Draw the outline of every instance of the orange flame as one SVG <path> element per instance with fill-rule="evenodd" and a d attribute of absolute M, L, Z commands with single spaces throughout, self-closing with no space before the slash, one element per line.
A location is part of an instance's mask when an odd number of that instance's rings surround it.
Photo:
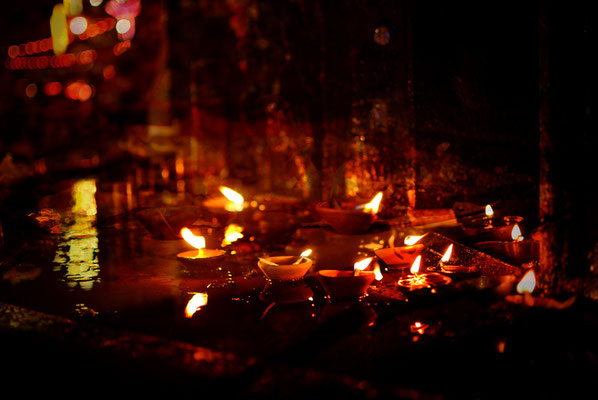
<path fill-rule="evenodd" d="M 383 279 L 383 276 L 381 272 L 380 268 L 378 264 L 376 264 L 374 268 L 375 279 L 379 281 Z"/>
<path fill-rule="evenodd" d="M 491 206 L 488 203 L 485 208 L 485 213 L 487 217 L 492 217 L 494 214 L 494 212 Z"/>
<path fill-rule="evenodd" d="M 224 208 L 228 211 L 239 212 L 243 210 L 244 204 L 244 200 L 243 196 L 239 193 L 227 187 L 221 186 L 220 185 L 219 189 L 222 194 L 230 201 Z"/>
<path fill-rule="evenodd" d="M 180 233 L 184 240 L 192 246 L 199 250 L 200 249 L 204 249 L 206 245 L 205 240 L 203 236 L 196 236 L 187 228 L 185 227 L 181 229 Z"/>
<path fill-rule="evenodd" d="M 523 235 L 522 237 L 521 231 L 518 225 L 516 223 L 512 229 L 511 236 L 514 241 L 522 241 L 523 239 Z"/>
<path fill-rule="evenodd" d="M 372 200 L 364 206 L 364 212 L 369 212 L 367 213 L 375 214 L 378 212 L 381 201 L 383 196 L 383 192 L 378 192 Z"/>
<path fill-rule="evenodd" d="M 354 271 L 356 272 L 365 270 L 370 264 L 373 258 L 371 257 L 364 259 L 355 263 L 354 266 Z"/>
<path fill-rule="evenodd" d="M 224 246 L 228 245 L 244 237 L 242 233 L 243 229 L 244 228 L 240 226 L 235 224 L 229 224 L 226 228 L 225 230 L 224 237 L 222 244 Z"/>
<path fill-rule="evenodd" d="M 450 259 L 452 253 L 453 245 L 454 244 L 450 244 L 442 257 L 440 261 L 444 263 L 448 262 Z"/>
<path fill-rule="evenodd" d="M 404 242 L 405 245 L 412 245 L 417 243 L 424 235 L 417 236 L 409 235 L 405 237 Z"/>
<path fill-rule="evenodd" d="M 312 251 L 311 249 L 308 249 L 304 251 L 300 254 L 300 258 L 307 257 L 310 255 L 311 255 Z"/>
<path fill-rule="evenodd" d="M 522 278 L 518 284 L 516 288 L 517 292 L 521 294 L 526 293 L 530 293 L 530 294 L 534 291 L 536 284 L 536 279 L 535 274 L 533 270 L 529 270 Z"/>
<path fill-rule="evenodd" d="M 191 318 L 195 312 L 201 309 L 201 307 L 206 305 L 208 301 L 208 293 L 196 293 L 189 301 L 186 306 L 185 310 L 185 314 L 186 318 Z"/>
<path fill-rule="evenodd" d="M 418 271 L 419 272 L 421 260 L 421 255 L 418 255 L 414 261 L 410 269 L 410 271 L 413 275 L 417 275 Z"/>

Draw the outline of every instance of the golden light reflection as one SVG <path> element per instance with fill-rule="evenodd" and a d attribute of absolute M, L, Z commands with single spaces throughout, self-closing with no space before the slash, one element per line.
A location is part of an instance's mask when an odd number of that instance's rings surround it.
<path fill-rule="evenodd" d="M 188 302 L 185 308 L 185 314 L 186 318 L 190 318 L 199 310 L 208 303 L 208 293 L 196 293 Z"/>
<path fill-rule="evenodd" d="M 382 200 L 383 192 L 378 192 L 372 200 L 364 206 L 364 212 L 369 212 L 367 213 L 375 214 L 378 212 L 381 201 Z"/>
<path fill-rule="evenodd" d="M 230 201 L 225 206 L 226 211 L 238 212 L 242 211 L 244 207 L 244 200 L 243 196 L 239 193 L 227 187 L 221 186 L 219 188 L 220 192 Z"/>
<path fill-rule="evenodd" d="M 533 270 L 529 270 L 522 278 L 518 284 L 516 288 L 517 292 L 521 294 L 526 293 L 530 293 L 530 294 L 534 291 L 536 284 L 536 279 L 535 274 Z"/>
<path fill-rule="evenodd" d="M 84 179 L 74 183 L 72 190 L 73 205 L 71 209 L 73 219 L 66 219 L 62 227 L 63 235 L 63 240 L 58 246 L 54 261 L 58 265 L 54 268 L 59 271 L 65 269 L 65 281 L 69 287 L 74 288 L 78 286 L 85 290 L 90 290 L 98 279 L 100 268 L 98 258 L 98 233 L 96 227 L 97 216 L 96 191 L 96 181 L 92 179 Z"/>
<path fill-rule="evenodd" d="M 222 242 L 222 246 L 230 245 L 232 243 L 244 237 L 243 232 L 242 234 L 243 229 L 244 228 L 236 224 L 230 224 L 225 228 L 224 238 Z"/>

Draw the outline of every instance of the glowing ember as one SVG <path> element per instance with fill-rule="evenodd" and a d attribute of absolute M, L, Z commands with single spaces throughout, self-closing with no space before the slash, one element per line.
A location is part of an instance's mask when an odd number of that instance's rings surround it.
<path fill-rule="evenodd" d="M 364 212 L 367 212 L 372 214 L 376 214 L 378 211 L 382 199 L 383 193 L 379 191 L 376 195 L 369 203 L 365 204 L 364 208 Z"/>
<path fill-rule="evenodd" d="M 208 293 L 196 293 L 189 301 L 186 306 L 185 311 L 185 316 L 190 319 L 194 314 L 197 311 L 207 304 L 208 300 Z"/>
<path fill-rule="evenodd" d="M 354 264 L 354 272 L 357 273 L 366 269 L 370 264 L 373 258 L 371 257 L 370 257 L 363 260 L 359 261 Z"/>
<path fill-rule="evenodd" d="M 523 239 L 523 235 L 522 237 L 521 231 L 518 225 L 516 223 L 512 229 L 511 236 L 514 241 L 522 241 Z"/>
<path fill-rule="evenodd" d="M 488 203 L 485 208 L 485 213 L 487 217 L 492 217 L 494 214 L 494 212 L 491 206 Z"/>
<path fill-rule="evenodd" d="M 242 211 L 244 206 L 244 199 L 242 195 L 235 191 L 227 187 L 221 186 L 219 189 L 224 196 L 230 201 L 225 207 L 226 211 L 238 212 Z"/>
<path fill-rule="evenodd" d="M 409 235 L 405 237 L 404 242 L 405 245 L 412 245 L 418 242 L 424 235 L 417 236 Z"/>
<path fill-rule="evenodd" d="M 222 244 L 224 246 L 228 245 L 244 237 L 242 233 L 243 229 L 244 228 L 240 226 L 235 224 L 231 224 L 226 227 Z"/>
<path fill-rule="evenodd" d="M 417 275 L 418 271 L 419 272 L 421 261 L 421 255 L 418 255 L 412 265 L 410 269 L 410 271 L 413 275 Z"/>
<path fill-rule="evenodd" d="M 192 246 L 199 250 L 205 248 L 206 246 L 205 240 L 203 236 L 197 236 L 192 233 L 188 228 L 185 227 L 181 229 L 180 233 L 184 240 Z"/>
<path fill-rule="evenodd" d="M 516 288 L 517 292 L 521 294 L 525 293 L 529 293 L 531 294 L 535 288 L 536 284 L 536 279 L 535 274 L 533 270 L 529 270 L 522 278 L 518 284 Z"/>
<path fill-rule="evenodd" d="M 450 244 L 442 257 L 440 261 L 440 262 L 445 263 L 449 261 L 452 253 L 453 245 L 454 244 Z"/>

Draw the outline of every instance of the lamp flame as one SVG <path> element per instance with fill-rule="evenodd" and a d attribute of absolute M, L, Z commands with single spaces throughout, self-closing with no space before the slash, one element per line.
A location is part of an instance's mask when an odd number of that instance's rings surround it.
<path fill-rule="evenodd" d="M 354 271 L 356 272 L 365 270 L 370 264 L 373 258 L 371 257 L 364 259 L 355 263 L 354 266 Z"/>
<path fill-rule="evenodd" d="M 186 306 L 185 310 L 185 314 L 186 318 L 191 318 L 195 312 L 201 309 L 201 307 L 206 305 L 208 301 L 208 293 L 196 293 L 189 301 Z"/>
<path fill-rule="evenodd" d="M 383 279 L 383 276 L 381 272 L 380 268 L 378 264 L 376 264 L 374 268 L 375 279 L 379 281 Z"/>
<path fill-rule="evenodd" d="M 514 241 L 522 241 L 523 239 L 523 235 L 522 237 L 521 231 L 518 225 L 516 223 L 512 229 L 511 236 Z"/>
<path fill-rule="evenodd" d="M 300 258 L 307 257 L 310 255 L 311 255 L 312 251 L 311 249 L 308 249 L 304 251 L 300 254 Z"/>
<path fill-rule="evenodd" d="M 378 212 L 381 201 L 383 196 L 383 192 L 378 192 L 372 200 L 364 206 L 364 212 L 369 212 L 367 213 L 375 214 Z"/>
<path fill-rule="evenodd" d="M 485 208 L 485 213 L 487 217 L 492 217 L 494 214 L 494 212 L 490 204 L 487 204 Z"/>
<path fill-rule="evenodd" d="M 203 249 L 206 247 L 205 238 L 202 236 L 197 236 L 192 233 L 188 228 L 185 227 L 181 229 L 180 233 L 184 240 L 189 244 L 199 250 L 199 249 Z"/>
<path fill-rule="evenodd" d="M 239 212 L 243 210 L 244 204 L 244 199 L 242 195 L 235 191 L 229 188 L 224 186 L 220 186 L 219 189 L 222 194 L 230 201 L 225 207 L 226 210 L 229 211 Z"/>
<path fill-rule="evenodd" d="M 452 253 L 453 245 L 454 244 L 450 244 L 442 257 L 440 261 L 441 262 L 445 263 L 449 261 Z"/>
<path fill-rule="evenodd" d="M 410 269 L 410 271 L 413 275 L 417 275 L 418 271 L 419 272 L 421 260 L 421 255 L 418 255 L 414 261 Z"/>
<path fill-rule="evenodd" d="M 404 242 L 405 245 L 412 245 L 417 243 L 424 235 L 417 236 L 409 235 L 405 237 Z"/>
<path fill-rule="evenodd" d="M 517 292 L 521 294 L 526 293 L 532 293 L 535 288 L 536 284 L 536 279 L 535 274 L 533 270 L 529 270 L 522 278 L 518 284 L 516 288 Z"/>
<path fill-rule="evenodd" d="M 230 224 L 225 228 L 224 239 L 222 245 L 225 246 L 230 244 L 244 237 L 242 233 L 243 229 L 244 228 L 236 224 Z"/>

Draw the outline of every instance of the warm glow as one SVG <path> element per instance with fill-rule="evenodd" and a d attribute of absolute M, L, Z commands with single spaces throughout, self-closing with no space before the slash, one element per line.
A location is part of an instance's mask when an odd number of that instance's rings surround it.
<path fill-rule="evenodd" d="M 452 253 L 453 245 L 454 244 L 450 244 L 442 257 L 440 261 L 441 262 L 445 263 L 449 261 Z"/>
<path fill-rule="evenodd" d="M 492 217 L 494 214 L 494 212 L 491 206 L 488 204 L 485 209 L 485 213 L 487 217 Z"/>
<path fill-rule="evenodd" d="M 418 255 L 412 265 L 410 269 L 410 272 L 415 275 L 419 272 L 421 260 L 421 255 Z"/>
<path fill-rule="evenodd" d="M 72 192 L 74 203 L 72 209 L 73 213 L 92 216 L 97 214 L 97 208 L 95 195 L 97 190 L 95 179 L 86 179 L 75 182 Z"/>
<path fill-rule="evenodd" d="M 227 187 L 221 186 L 219 189 L 224 196 L 230 201 L 224 208 L 228 211 L 238 212 L 243 210 L 244 203 L 244 199 L 242 195 L 235 191 Z"/>
<path fill-rule="evenodd" d="M 377 213 L 382 199 L 383 193 L 384 192 L 378 192 L 376 195 L 369 203 L 365 204 L 364 208 L 364 212 L 369 212 L 367 213 L 375 214 Z"/>
<path fill-rule="evenodd" d="M 512 229 L 511 236 L 514 241 L 522 241 L 523 239 L 523 235 L 522 237 L 521 231 L 518 225 L 516 223 Z"/>
<path fill-rule="evenodd" d="M 405 237 L 404 242 L 405 245 L 412 245 L 417 243 L 424 235 L 417 236 L 409 235 Z"/>
<path fill-rule="evenodd" d="M 63 4 L 57 4 L 53 7 L 53 11 L 50 20 L 50 27 L 52 39 L 53 50 L 56 55 L 64 54 L 68 46 L 69 41 L 67 27 L 67 20 L 66 16 L 67 12 Z"/>
<path fill-rule="evenodd" d="M 533 270 L 529 270 L 522 278 L 518 284 L 516 288 L 517 292 L 521 294 L 526 293 L 532 293 L 535 288 L 536 284 L 536 279 L 535 274 Z"/>
<path fill-rule="evenodd" d="M 354 270 L 357 271 L 362 271 L 366 269 L 370 264 L 373 258 L 371 257 L 370 257 L 363 260 L 359 261 L 354 264 Z"/>
<path fill-rule="evenodd" d="M 73 34 L 79 35 L 83 33 L 87 30 L 88 24 L 86 18 L 82 17 L 83 16 L 79 16 L 74 18 L 73 18 L 70 22 L 69 26 L 70 30 Z"/>
<path fill-rule="evenodd" d="M 197 249 L 202 249 L 206 247 L 206 245 L 205 240 L 203 236 L 196 236 L 187 228 L 185 227 L 181 229 L 180 233 L 184 240 L 192 246 L 196 248 Z"/>
<path fill-rule="evenodd" d="M 383 279 L 383 276 L 381 272 L 380 268 L 378 264 L 376 264 L 374 268 L 375 279 L 379 281 Z"/>
<path fill-rule="evenodd" d="M 231 224 L 226 227 L 224 235 L 224 239 L 222 245 L 225 246 L 230 244 L 244 237 L 242 233 L 243 229 L 244 228 L 240 226 L 235 224 Z"/>
<path fill-rule="evenodd" d="M 121 34 L 127 33 L 131 28 L 131 23 L 129 20 L 125 19 L 121 19 L 117 21 L 116 26 L 116 31 Z"/>
<path fill-rule="evenodd" d="M 185 311 L 185 316 L 190 319 L 194 314 L 197 311 L 207 304 L 208 300 L 208 293 L 196 293 L 189 301 L 186 306 Z"/>
<path fill-rule="evenodd" d="M 309 257 L 307 256 L 311 255 L 312 251 L 311 249 L 306 249 L 308 250 L 303 251 L 300 255 L 301 258 L 305 257 Z"/>

